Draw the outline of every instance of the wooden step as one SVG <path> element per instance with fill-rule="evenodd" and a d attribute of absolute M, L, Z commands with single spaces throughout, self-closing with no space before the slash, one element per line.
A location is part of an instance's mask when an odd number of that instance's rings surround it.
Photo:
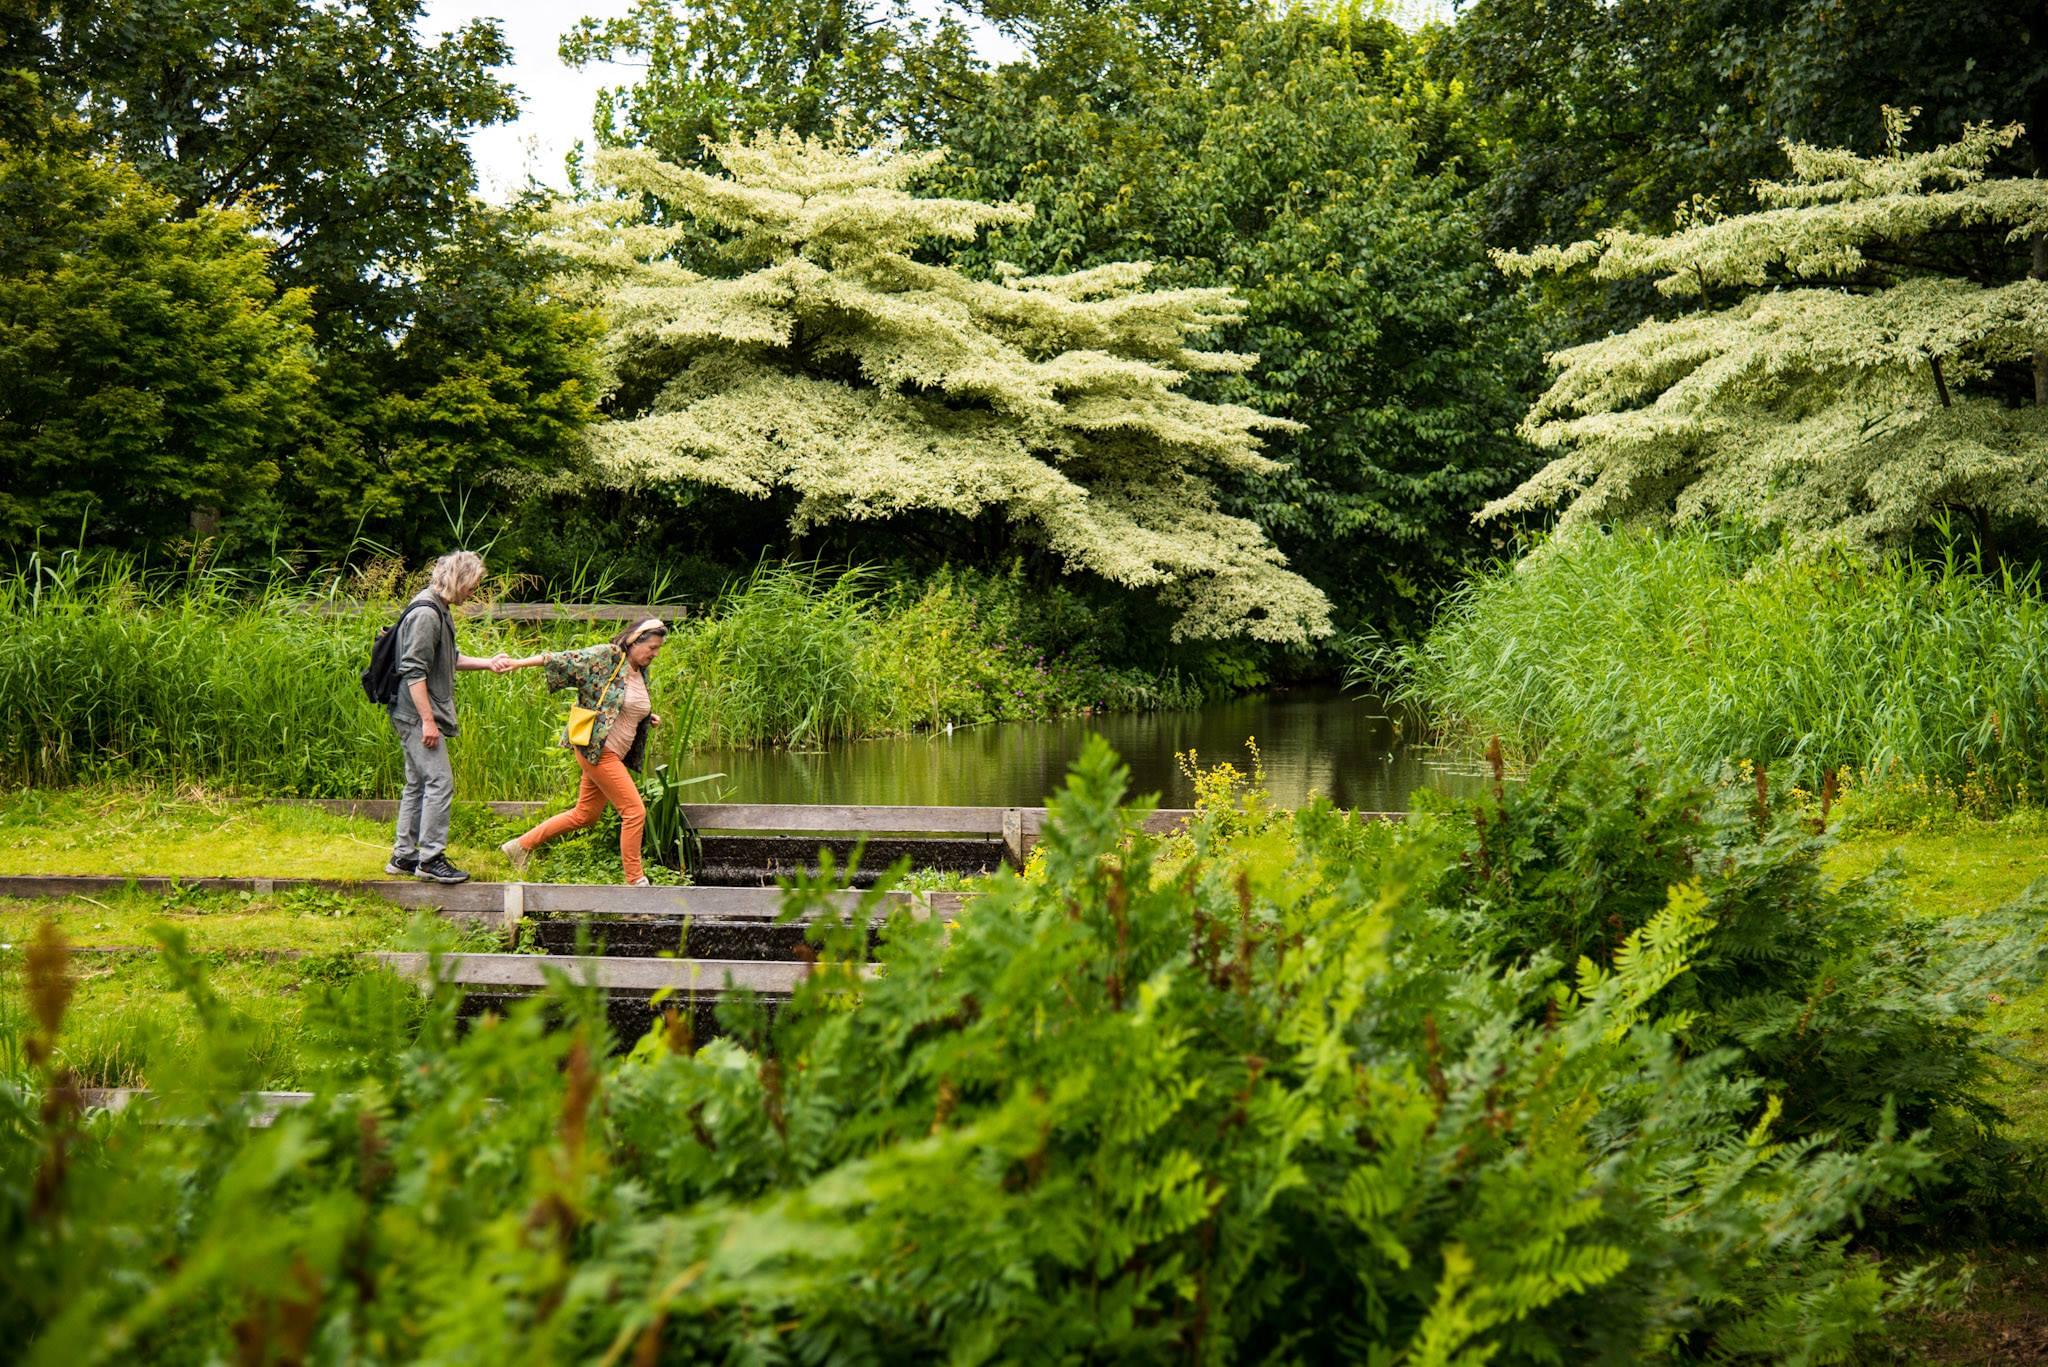
<path fill-rule="evenodd" d="M 803 963 L 722 960 L 602 957 L 578 958 L 516 954 L 443 954 L 380 952 L 370 956 L 395 972 L 428 983 L 434 979 L 467 988 L 535 990 L 546 986 L 551 975 L 558 974 L 576 983 L 612 992 L 652 992 L 665 988 L 696 995 L 717 994 L 735 986 L 766 995 L 787 996 L 814 971 Z M 830 971 L 843 976 L 847 987 L 877 975 L 874 965 L 863 966 L 858 972 L 839 964 Z"/>
<path fill-rule="evenodd" d="M 785 893 L 773 887 L 646 886 L 473 882 L 448 886 L 408 879 L 351 881 L 342 879 L 77 875 L 0 875 L 0 897 L 48 899 L 116 893 L 130 889 L 159 894 L 177 891 L 227 891 L 269 896 L 301 888 L 380 898 L 396 905 L 435 910 L 454 919 L 493 917 L 506 924 L 524 917 L 589 913 L 609 915 L 773 920 L 781 914 Z M 872 899 L 882 915 L 901 907 L 923 916 L 924 902 L 918 894 L 895 892 L 878 895 L 844 891 L 824 894 L 825 904 L 843 915 L 857 912 L 865 899 Z"/>

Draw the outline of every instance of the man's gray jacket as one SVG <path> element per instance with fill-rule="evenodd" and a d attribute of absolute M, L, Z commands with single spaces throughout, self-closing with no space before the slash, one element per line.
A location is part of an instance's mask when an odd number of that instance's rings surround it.
<path fill-rule="evenodd" d="M 447 605 L 430 590 L 423 590 L 411 603 L 429 603 L 431 611 L 410 611 L 410 603 L 399 630 L 397 656 L 398 695 L 391 708 L 394 720 L 403 725 L 418 725 L 420 718 L 410 689 L 413 682 L 424 678 L 437 728 L 445 737 L 459 734 L 454 705 L 454 679 L 458 656 L 452 616 Z"/>

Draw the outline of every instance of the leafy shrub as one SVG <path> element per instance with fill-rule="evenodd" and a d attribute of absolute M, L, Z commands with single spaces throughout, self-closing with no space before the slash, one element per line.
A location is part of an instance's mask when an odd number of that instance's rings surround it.
<path fill-rule="evenodd" d="M 1987 994 L 2038 980 L 2048 953 L 2042 935 L 2048 885 L 2009 908 L 1965 920 L 1901 915 L 1891 867 L 1837 884 L 1824 873 L 1819 856 L 1833 843 L 1799 805 L 1753 781 L 1712 786 L 1663 776 L 1641 754 L 1621 761 L 1598 752 L 1576 752 L 1541 762 L 1510 797 L 1445 807 L 1444 832 L 1462 835 L 1434 897 L 1459 938 L 1506 966 L 1549 955 L 1609 970 L 1622 947 L 1663 913 L 1671 887 L 1698 899 L 1709 926 L 1689 958 L 1689 970 L 1654 1001 L 1691 1052 L 1731 1052 L 1772 1098 L 1781 1135 L 1794 1140 L 1834 1135 L 1865 1143 L 1896 1128 L 1926 1133 L 1951 1183 L 1940 1197 L 1924 1197 L 1909 1216 L 1932 1210 L 1951 1220 L 1957 1198 L 2005 1224 L 2040 1210 L 2028 1191 L 2041 1156 L 2018 1153 L 1995 1133 L 2000 1114 L 1981 1095 L 1994 1054 L 1979 1026 Z"/>
<path fill-rule="evenodd" d="M 166 1098 L 177 1126 L 79 1117 L 46 1048 L 62 1014 L 55 954 L 39 949 L 23 1075 L 0 1095 L 0 1329 L 41 1361 L 248 1356 L 827 1360 L 1062 1358 L 1639 1361 L 1654 1356 L 1837 1361 L 1893 1307 L 1928 1294 L 1929 1280 L 1850 1253 L 1844 1237 L 1863 1210 L 1933 1175 L 1939 1146 L 1879 1122 L 1868 1135 L 1789 1133 L 1786 1115 L 1804 1092 L 1692 1037 L 1738 1026 L 1679 1013 L 1727 992 L 1688 982 L 1733 954 L 1705 885 L 1635 896 L 1677 856 L 1675 839 L 1612 879 L 1641 923 L 1570 970 L 1547 944 L 1517 957 L 1471 941 L 1464 826 L 1445 818 L 1374 828 L 1320 804 L 1291 817 L 1211 792 L 1210 812 L 1170 848 L 1135 834 L 1122 769 L 1097 741 L 1058 800 L 1031 877 L 1000 876 L 951 928 L 898 913 L 879 941 L 879 977 L 859 986 L 846 966 L 865 956 L 866 916 L 816 924 L 820 966 L 772 1019 L 743 999 L 720 1005 L 726 1035 L 699 1046 L 684 1012 L 607 1061 L 601 1003 L 569 988 L 458 1035 L 445 993 L 415 1025 L 336 1001 L 322 1037 L 361 1036 L 348 1076 L 264 1130 L 201 1090 Z M 1509 878 L 1526 938 L 1594 912 L 1545 913 L 1532 855 Z M 1540 790 L 1487 820 L 1541 844 Z M 819 885 L 794 889 L 789 910 L 822 910 Z M 1590 845 L 1620 852 L 1622 817 Z M 1684 825 L 1660 806 L 1645 824 Z"/>

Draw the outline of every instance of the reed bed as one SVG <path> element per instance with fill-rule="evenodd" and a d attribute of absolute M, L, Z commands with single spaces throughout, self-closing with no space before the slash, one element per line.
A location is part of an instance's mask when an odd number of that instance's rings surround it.
<path fill-rule="evenodd" d="M 342 580 L 283 575 L 257 582 L 207 571 L 147 576 L 121 557 L 73 556 L 33 560 L 0 582 L 0 781 L 25 786 L 127 778 L 278 795 L 390 795 L 401 781 L 401 761 L 383 710 L 366 702 L 357 680 L 376 630 L 397 613 L 403 589 L 355 614 L 335 614 Z M 805 746 L 937 725 L 1052 715 L 1174 692 L 1153 679 L 1081 659 L 1048 661 L 1027 643 L 1007 638 L 1006 580 L 887 585 L 868 570 L 765 563 L 680 620 L 652 676 L 655 707 L 666 723 L 655 734 L 652 762 L 683 762 L 689 751 L 708 746 Z M 567 695 L 545 693 L 535 673 L 458 675 L 460 735 L 450 747 L 462 796 L 479 800 L 556 796 L 575 772 L 555 743 Z M 474 656 L 571 648 L 607 638 L 605 624 L 467 622 L 459 625 L 460 648 Z"/>
<path fill-rule="evenodd" d="M 1427 638 L 1394 654 L 1403 700 L 1423 706 L 1452 737 L 1482 740 L 1494 735 L 1526 755 L 1570 737 L 1622 736 L 1658 753 L 1702 768 L 1744 759 L 1769 765 L 1775 774 L 1818 790 L 1831 771 L 1870 782 L 1928 781 L 1971 793 L 1993 806 L 2038 799 L 2048 788 L 2048 605 L 2034 574 L 1985 570 L 1959 553 L 1932 563 L 1893 558 L 1872 566 L 1843 556 L 1797 561 L 1731 531 L 1696 530 L 1666 535 L 1623 533 L 1586 538 L 1475 578 L 1446 604 Z"/>

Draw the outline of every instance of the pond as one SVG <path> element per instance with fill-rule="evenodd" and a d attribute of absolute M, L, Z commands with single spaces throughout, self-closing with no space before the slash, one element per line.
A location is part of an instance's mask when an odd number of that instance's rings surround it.
<path fill-rule="evenodd" d="M 1192 806 L 1193 788 L 1176 763 L 1176 755 L 1193 749 L 1205 766 L 1227 761 L 1248 770 L 1247 738 L 1257 739 L 1270 793 L 1281 805 L 1300 805 L 1317 792 L 1348 808 L 1405 811 L 1411 792 L 1424 787 L 1460 794 L 1479 793 L 1488 781 L 1481 771 L 1429 747 L 1409 745 L 1381 702 L 1328 689 L 1297 689 L 1246 697 L 1193 710 L 984 725 L 943 732 L 842 743 L 820 752 L 719 749 L 700 751 L 679 767 L 687 773 L 724 773 L 721 797 L 730 802 L 1008 806 L 1039 805 L 1063 784 L 1067 769 L 1091 734 L 1105 735 L 1131 769 L 1133 794 L 1159 793 L 1164 807 Z"/>

